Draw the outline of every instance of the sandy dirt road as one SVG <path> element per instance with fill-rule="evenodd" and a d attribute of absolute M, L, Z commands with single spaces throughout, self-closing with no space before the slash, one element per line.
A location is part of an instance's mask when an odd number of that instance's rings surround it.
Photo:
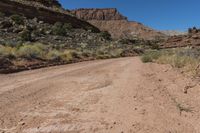
<path fill-rule="evenodd" d="M 199 83 L 185 77 L 167 65 L 149 64 L 143 64 L 137 56 L 132 58 L 125 58 L 97 61 L 86 62 L 62 66 L 53 67 L 7 75 L 0 75 L 0 133 L 200 133 L 200 88 Z"/>

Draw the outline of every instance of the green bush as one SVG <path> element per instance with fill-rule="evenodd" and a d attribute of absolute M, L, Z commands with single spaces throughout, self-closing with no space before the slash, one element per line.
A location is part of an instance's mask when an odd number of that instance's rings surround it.
<path fill-rule="evenodd" d="M 95 26 L 86 26 L 84 29 L 90 32 L 95 33 L 100 33 L 100 30 L 99 29 L 94 27 Z"/>
<path fill-rule="evenodd" d="M 50 51 L 49 51 L 46 58 L 49 60 L 56 61 L 60 61 L 62 58 L 61 59 L 62 53 L 59 51 L 54 49 Z"/>
<path fill-rule="evenodd" d="M 65 29 L 63 24 L 61 22 L 57 22 L 53 25 L 52 29 L 52 33 L 55 35 L 64 36 L 66 35 L 66 29 Z"/>
<path fill-rule="evenodd" d="M 16 23 L 14 24 L 23 25 L 24 23 L 24 18 L 22 16 L 18 15 L 12 15 L 10 18 Z"/>
<path fill-rule="evenodd" d="M 101 31 L 103 32 L 100 32 L 100 36 L 107 40 L 111 40 L 111 36 L 109 32 L 105 31 Z"/>
<path fill-rule="evenodd" d="M 32 40 L 31 35 L 31 31 L 27 30 L 23 30 L 20 34 L 21 35 L 19 35 L 22 41 L 31 41 Z"/>
<path fill-rule="evenodd" d="M 143 54 L 141 58 L 142 62 L 146 63 L 149 62 L 153 62 L 153 61 L 158 59 L 161 55 L 162 54 L 158 51 L 147 51 L 147 52 Z"/>
<path fill-rule="evenodd" d="M 152 62 L 153 61 L 151 57 L 148 55 L 143 55 L 141 59 L 143 60 L 141 61 L 145 63 Z"/>
<path fill-rule="evenodd" d="M 157 51 L 160 47 L 157 43 L 153 43 L 151 46 L 152 49 L 157 49 Z"/>
<path fill-rule="evenodd" d="M 72 51 L 71 53 L 73 58 L 79 59 L 82 58 L 81 55 L 82 54 L 76 51 Z"/>
<path fill-rule="evenodd" d="M 63 28 L 63 29 L 68 30 L 72 30 L 73 28 L 72 24 L 70 23 L 64 23 Z"/>

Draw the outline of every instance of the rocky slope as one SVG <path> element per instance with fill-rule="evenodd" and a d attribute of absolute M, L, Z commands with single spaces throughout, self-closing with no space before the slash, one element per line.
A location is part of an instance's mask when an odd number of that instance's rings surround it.
<path fill-rule="evenodd" d="M 99 28 L 100 30 L 107 31 L 111 34 L 113 38 L 130 38 L 128 39 L 138 38 L 147 40 L 151 40 L 160 38 L 162 39 L 166 38 L 166 35 L 162 33 L 152 29 L 140 23 L 136 22 L 131 22 L 127 20 L 127 18 L 120 14 L 116 9 L 111 8 L 107 8 L 105 9 L 82 9 L 72 10 L 71 13 L 75 15 L 75 16 L 79 18 L 87 21 L 93 25 Z"/>
<path fill-rule="evenodd" d="M 188 46 L 191 47 L 195 47 L 200 46 L 200 29 L 198 29 L 194 27 L 195 28 L 190 28 L 188 32 L 188 34 L 175 36 L 170 37 L 167 41 L 162 43 L 161 46 L 163 48 L 169 48 L 184 47 Z"/>
<path fill-rule="evenodd" d="M 14 1 L 23 3 L 32 2 L 32 4 L 36 3 L 35 4 L 37 3 L 47 7 L 55 7 L 62 8 L 61 4 L 57 1 L 59 0 L 11 0 Z"/>
<path fill-rule="evenodd" d="M 99 29 L 92 25 L 87 22 L 80 20 L 64 11 L 65 12 L 58 11 L 52 8 L 46 7 L 48 6 L 43 6 L 35 4 L 30 4 L 31 1 L 22 1 L 18 2 L 18 0 L 1 0 L 0 3 L 0 12 L 1 12 L 7 15 L 18 14 L 25 16 L 32 19 L 36 17 L 37 17 L 38 20 L 53 24 L 59 21 L 60 22 L 65 23 L 69 23 L 75 28 L 80 28 L 88 30 L 92 30 L 96 32 L 99 32 Z"/>

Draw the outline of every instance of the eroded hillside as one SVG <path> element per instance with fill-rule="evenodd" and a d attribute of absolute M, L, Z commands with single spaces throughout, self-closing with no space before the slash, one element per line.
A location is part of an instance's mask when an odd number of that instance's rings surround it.
<path fill-rule="evenodd" d="M 188 29 L 188 33 L 184 35 L 180 35 L 171 37 L 165 42 L 164 41 L 161 45 L 162 48 L 170 48 L 185 47 L 189 46 L 190 47 L 195 47 L 200 46 L 200 29 L 197 29 L 195 26 L 194 28 L 190 28 Z"/>
<path fill-rule="evenodd" d="M 138 38 L 148 40 L 161 39 L 165 39 L 167 36 L 164 34 L 160 32 L 150 28 L 140 23 L 132 21 L 133 22 L 128 21 L 127 18 L 120 14 L 117 10 L 118 9 L 109 8 L 105 8 L 107 9 L 79 9 L 70 11 L 73 13 L 71 14 L 73 14 L 79 18 L 85 20 L 99 28 L 100 30 L 104 30 L 109 32 L 112 36 L 114 38 L 130 38 L 128 39 Z"/>
<path fill-rule="evenodd" d="M 70 14 L 67 14 L 67 12 L 61 12 L 52 8 L 50 8 L 46 6 L 40 6 L 41 4 L 32 4 L 28 3 L 33 1 L 26 1 L 20 2 L 13 0 L 1 0 L 0 3 L 0 12 L 1 12 L 7 15 L 17 14 L 25 16 L 32 19 L 36 17 L 39 20 L 49 23 L 53 24 L 57 22 L 68 23 L 69 23 L 75 28 L 82 28 L 88 30 L 92 30 L 96 32 L 99 32 L 99 29 L 92 25 L 87 22 L 80 20 Z"/>

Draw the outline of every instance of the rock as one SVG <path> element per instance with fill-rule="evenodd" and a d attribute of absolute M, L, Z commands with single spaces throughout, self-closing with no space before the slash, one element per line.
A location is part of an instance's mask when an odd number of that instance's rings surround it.
<path fill-rule="evenodd" d="M 193 35 L 192 38 L 195 39 L 200 39 L 200 36 L 197 35 Z"/>
<path fill-rule="evenodd" d="M 112 8 L 98 9 L 93 8 L 89 9 L 86 9 L 82 8 L 80 9 L 70 11 L 73 13 L 71 14 L 73 14 L 79 18 L 85 20 L 127 20 L 127 17 L 124 16 L 119 13 L 116 8 Z"/>

